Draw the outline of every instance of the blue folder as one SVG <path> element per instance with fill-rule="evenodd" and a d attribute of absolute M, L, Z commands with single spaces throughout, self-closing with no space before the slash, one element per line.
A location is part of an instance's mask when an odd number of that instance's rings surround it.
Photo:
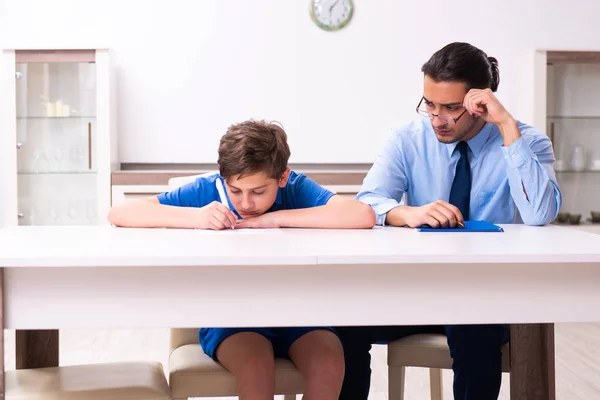
<path fill-rule="evenodd" d="M 433 228 L 427 225 L 414 229 L 421 232 L 504 232 L 503 228 L 489 222 L 485 221 L 465 221 L 465 228 L 458 227 L 454 228 Z"/>

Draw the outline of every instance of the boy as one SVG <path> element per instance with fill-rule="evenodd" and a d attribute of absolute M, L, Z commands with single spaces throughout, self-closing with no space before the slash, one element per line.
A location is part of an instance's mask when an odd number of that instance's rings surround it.
<path fill-rule="evenodd" d="M 301 228 L 372 228 L 375 224 L 375 215 L 371 207 L 358 201 L 335 195 L 304 175 L 290 171 L 287 165 L 290 154 L 286 133 L 279 125 L 262 121 L 248 121 L 231 126 L 221 139 L 218 154 L 219 174 L 199 178 L 194 182 L 167 193 L 115 206 L 109 213 L 108 220 L 116 226 L 143 227 L 193 228 L 219 230 L 223 229 L 296 227 Z M 304 399 L 338 399 L 344 375 L 344 358 L 341 342 L 331 328 L 204 328 L 200 330 L 200 342 L 204 351 L 236 376 L 239 397 L 243 399 L 272 399 L 274 395 L 274 357 L 289 357 L 304 377 L 305 385 Z M 220 183 L 225 186 L 229 207 L 220 203 L 217 187 Z"/>

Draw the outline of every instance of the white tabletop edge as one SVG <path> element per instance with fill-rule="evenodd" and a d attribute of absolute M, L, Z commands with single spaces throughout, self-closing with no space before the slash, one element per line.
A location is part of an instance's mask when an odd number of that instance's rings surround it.
<path fill-rule="evenodd" d="M 316 256 L 306 255 L 308 256 L 291 256 L 284 259 L 264 257 L 243 258 L 237 257 L 226 257 L 202 258 L 200 262 L 197 257 L 171 257 L 167 258 L 147 257 L 139 257 L 134 260 L 120 261 L 116 261 L 113 259 L 94 258 L 86 259 L 67 257 L 48 258 L 42 259 L 36 257 L 12 259 L 0 259 L 0 268 L 100 268 L 131 267 L 135 268 L 196 267 L 261 266 L 302 266 L 317 265 L 317 260 Z"/>
<path fill-rule="evenodd" d="M 550 254 L 546 255 L 531 254 L 517 255 L 504 255 L 506 254 L 469 256 L 461 255 L 428 255 L 417 254 L 413 255 L 330 255 L 317 256 L 317 264 L 322 265 L 391 264 L 460 264 L 492 264 L 521 263 L 534 264 L 587 263 L 600 263 L 600 255 L 593 254 L 589 255 L 584 254 L 580 255 L 554 255 Z"/>

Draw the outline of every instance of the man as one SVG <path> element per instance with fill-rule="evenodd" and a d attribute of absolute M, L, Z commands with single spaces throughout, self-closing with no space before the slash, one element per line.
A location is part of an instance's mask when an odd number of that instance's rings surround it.
<path fill-rule="evenodd" d="M 450 227 L 460 226 L 466 220 L 485 220 L 495 223 L 523 223 L 531 225 L 544 225 L 555 219 L 562 202 L 562 196 L 553 171 L 554 156 L 551 142 L 545 134 L 516 120 L 503 106 L 494 95 L 499 83 L 499 73 L 496 59 L 488 56 L 481 50 L 467 43 L 451 43 L 434 54 L 421 68 L 424 75 L 424 93 L 417 106 L 417 112 L 427 118 L 407 124 L 392 135 L 366 177 L 357 198 L 372 207 L 376 213 L 378 225 Z M 367 399 L 370 382 L 370 348 L 372 343 L 385 343 L 414 333 L 441 332 L 447 335 L 453 361 L 454 379 L 454 397 L 458 400 L 497 400 L 501 382 L 501 348 L 508 340 L 508 325 L 423 327 L 338 327 L 344 345 L 346 368 L 345 380 L 340 399 Z M 399 204 L 405 195 L 404 205 Z"/>

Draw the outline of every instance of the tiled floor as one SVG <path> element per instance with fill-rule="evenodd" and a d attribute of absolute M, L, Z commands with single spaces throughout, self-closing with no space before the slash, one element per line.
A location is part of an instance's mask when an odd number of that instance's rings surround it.
<path fill-rule="evenodd" d="M 167 370 L 168 354 L 168 329 L 153 329 L 141 330 L 61 331 L 61 365 L 65 365 L 89 362 L 101 362 L 135 360 L 160 360 Z M 580 324 L 556 325 L 556 374 L 557 400 L 596 400 L 600 398 L 600 323 L 593 324 Z M 373 350 L 373 373 L 370 400 L 387 400 L 387 387 L 386 352 L 385 346 L 376 346 Z M 428 372 L 423 369 L 408 369 L 406 380 L 406 400 L 421 400 L 428 399 L 429 393 Z M 6 348 L 5 359 L 7 369 L 14 369 L 14 331 L 7 331 L 5 343 Z M 444 391 L 446 400 L 452 399 L 451 391 L 452 371 L 444 371 Z M 509 400 L 509 378 L 506 373 L 503 377 L 503 382 L 500 399 Z"/>

